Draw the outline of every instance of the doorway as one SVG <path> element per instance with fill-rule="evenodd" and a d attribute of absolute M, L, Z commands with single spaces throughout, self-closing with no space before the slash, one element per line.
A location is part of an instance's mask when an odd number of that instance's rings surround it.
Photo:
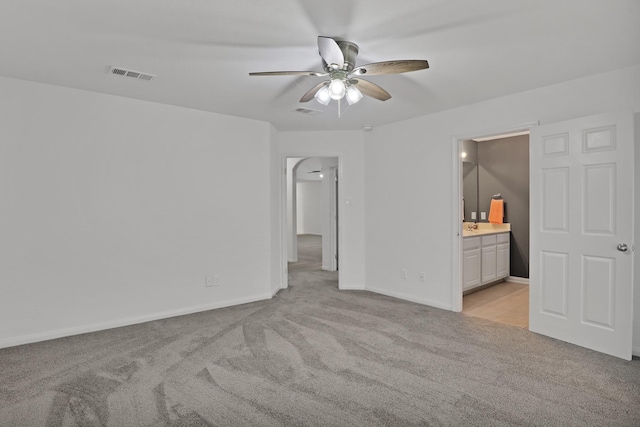
<path fill-rule="evenodd" d="M 339 186 L 338 174 L 340 158 L 336 156 L 289 156 L 285 158 L 286 214 L 284 225 L 287 253 L 285 271 L 288 286 L 294 281 L 301 279 L 300 273 L 314 273 L 313 277 L 338 284 L 339 280 L 338 266 L 339 240 L 338 190 Z M 308 283 L 311 276 L 306 276 L 300 281 Z"/>
<path fill-rule="evenodd" d="M 531 282 L 529 304 L 529 330 L 533 332 L 631 361 L 633 338 L 633 280 L 634 260 L 633 253 L 634 223 L 633 208 L 634 194 L 632 180 L 627 179 L 634 174 L 634 117 L 631 111 L 616 111 L 540 125 L 535 123 L 517 130 L 531 131 L 530 164 L 529 180 L 531 199 L 536 204 L 530 215 Z M 461 262 L 464 249 L 472 249 L 464 237 L 461 209 L 462 183 L 460 177 L 460 161 L 462 138 L 454 138 L 454 199 L 453 210 L 454 230 L 459 230 L 453 244 L 455 260 L 452 311 L 462 311 L 463 266 Z"/>
<path fill-rule="evenodd" d="M 528 328 L 529 294 L 528 290 L 529 274 L 529 130 L 520 130 L 494 134 L 489 136 L 468 138 L 458 141 L 458 168 L 461 199 L 460 220 L 457 225 L 461 241 L 460 265 L 461 285 L 455 297 L 460 300 L 460 309 L 466 315 L 524 328 Z M 496 213 L 494 203 L 499 203 L 501 214 Z"/>

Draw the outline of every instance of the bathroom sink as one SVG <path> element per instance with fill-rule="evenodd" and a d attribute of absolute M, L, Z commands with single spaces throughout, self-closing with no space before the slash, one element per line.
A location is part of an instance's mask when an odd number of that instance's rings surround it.
<path fill-rule="evenodd" d="M 509 223 L 501 224 L 477 223 L 477 228 L 469 230 L 465 223 L 462 233 L 463 237 L 470 237 L 509 232 L 511 228 Z"/>

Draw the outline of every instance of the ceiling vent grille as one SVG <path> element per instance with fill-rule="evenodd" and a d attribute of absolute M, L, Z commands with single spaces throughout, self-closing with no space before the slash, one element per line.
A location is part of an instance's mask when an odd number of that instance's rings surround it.
<path fill-rule="evenodd" d="M 119 67 L 114 67 L 112 66 L 110 70 L 112 74 L 122 76 L 143 80 L 149 81 L 158 76 L 152 74 L 131 70 Z"/>
<path fill-rule="evenodd" d="M 302 108 L 297 108 L 297 109 L 293 111 L 296 112 L 307 115 L 317 115 L 323 113 L 323 111 L 310 109 Z"/>

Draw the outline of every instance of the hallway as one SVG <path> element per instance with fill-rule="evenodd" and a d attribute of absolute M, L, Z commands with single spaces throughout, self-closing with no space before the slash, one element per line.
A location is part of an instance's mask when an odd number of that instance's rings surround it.
<path fill-rule="evenodd" d="M 322 237 L 318 235 L 303 234 L 297 236 L 298 254 L 298 261 L 294 263 L 288 263 L 288 269 L 289 273 L 288 280 L 288 284 L 289 288 L 297 286 L 312 285 L 327 285 L 338 289 L 338 271 L 333 272 L 322 270 Z"/>

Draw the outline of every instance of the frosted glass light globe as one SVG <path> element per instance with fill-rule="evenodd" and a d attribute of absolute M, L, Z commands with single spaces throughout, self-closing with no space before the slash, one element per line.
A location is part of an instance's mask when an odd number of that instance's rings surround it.
<path fill-rule="evenodd" d="M 328 88 L 331 99 L 337 100 L 343 98 L 346 92 L 346 88 L 344 82 L 338 79 L 333 79 L 330 83 Z"/>
<path fill-rule="evenodd" d="M 350 85 L 347 89 L 346 97 L 349 104 L 350 105 L 351 105 L 359 101 L 363 96 L 361 92 L 355 87 Z"/>
<path fill-rule="evenodd" d="M 328 105 L 331 99 L 329 93 L 328 87 L 327 86 L 323 86 L 314 96 L 317 101 L 324 105 Z"/>

